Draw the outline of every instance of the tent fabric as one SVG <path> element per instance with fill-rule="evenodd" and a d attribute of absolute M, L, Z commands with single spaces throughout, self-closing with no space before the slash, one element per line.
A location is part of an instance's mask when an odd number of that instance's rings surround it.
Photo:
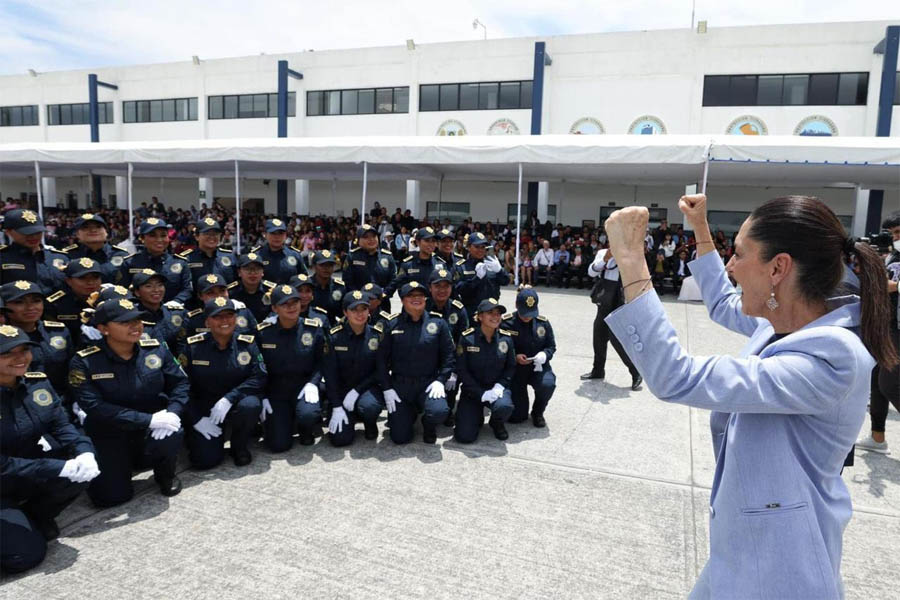
<path fill-rule="evenodd" d="M 131 163 L 134 177 L 233 177 L 235 161 L 239 161 L 241 177 L 325 180 L 362 180 L 364 161 L 368 166 L 368 180 L 422 179 L 516 181 L 520 163 L 528 180 L 637 184 L 682 184 L 696 181 L 708 154 L 711 163 L 708 177 L 717 184 L 744 184 L 829 185 L 847 183 L 871 187 L 900 185 L 900 145 L 896 138 L 846 137 L 662 135 L 658 136 L 611 135 L 592 136 L 545 135 L 537 136 L 480 136 L 446 137 L 415 136 L 188 140 L 134 142 L 0 144 L 0 177 L 32 176 L 35 161 L 39 161 L 43 177 L 90 175 L 125 176 Z"/>

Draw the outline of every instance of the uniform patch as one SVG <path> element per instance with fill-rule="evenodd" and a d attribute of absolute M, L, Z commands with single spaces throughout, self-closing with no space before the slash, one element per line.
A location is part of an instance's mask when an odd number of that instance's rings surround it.
<path fill-rule="evenodd" d="M 265 349 L 273 349 L 277 348 L 277 344 L 270 344 L 265 343 L 261 344 L 261 347 Z"/>
<path fill-rule="evenodd" d="M 375 351 L 378 349 L 379 341 L 378 343 L 378 338 L 374 337 L 373 337 L 368 340 L 368 347 L 370 351 Z"/>
<path fill-rule="evenodd" d="M 242 328 L 246 328 L 248 326 L 248 322 L 245 316 L 239 316 L 236 320 L 237 325 Z"/>
<path fill-rule="evenodd" d="M 342 297 L 342 294 L 340 290 L 334 290 L 332 293 L 332 299 L 335 301 L 340 301 Z"/>
<path fill-rule="evenodd" d="M 230 257 L 226 256 L 224 256 L 220 258 L 220 260 L 222 265 L 228 267 L 232 265 L 232 261 Z"/>
<path fill-rule="evenodd" d="M 380 262 L 380 264 L 384 269 L 389 268 L 389 261 L 386 257 L 382 257 L 379 262 Z"/>
<path fill-rule="evenodd" d="M 475 353 L 480 352 L 480 347 L 476 346 L 467 346 L 466 349 L 468 352 L 472 352 Z"/>
<path fill-rule="evenodd" d="M 313 337 L 311 333 L 307 332 L 304 332 L 301 337 L 301 341 L 304 346 L 312 346 L 313 342 Z"/>
<path fill-rule="evenodd" d="M 122 265 L 124 258 L 121 256 L 114 256 L 110 258 L 110 264 L 116 267 L 118 267 Z"/>
<path fill-rule="evenodd" d="M 68 378 L 68 382 L 70 386 L 74 387 L 78 387 L 87 380 L 84 371 L 78 369 L 74 369 L 69 372 Z"/>
<path fill-rule="evenodd" d="M 249 352 L 244 351 L 237 354 L 237 361 L 239 365 L 245 366 L 249 364 L 251 358 Z"/>
<path fill-rule="evenodd" d="M 542 338 L 545 337 L 546 333 L 546 328 L 543 326 L 538 326 L 536 330 L 536 332 L 537 336 Z"/>
<path fill-rule="evenodd" d="M 49 342 L 52 347 L 58 350 L 61 350 L 66 348 L 67 343 L 65 338 L 61 336 L 54 336 L 50 338 Z"/>
<path fill-rule="evenodd" d="M 58 258 L 52 261 L 53 266 L 60 270 L 64 270 L 66 267 L 66 263 L 64 259 Z"/>
<path fill-rule="evenodd" d="M 155 370 L 161 368 L 162 361 L 160 357 L 154 354 L 150 354 L 145 357 L 144 363 L 147 368 Z"/>
<path fill-rule="evenodd" d="M 504 340 L 503 340 L 499 342 L 498 347 L 500 351 L 501 354 L 506 354 L 508 351 L 508 343 Z"/>
<path fill-rule="evenodd" d="M 292 266 L 296 266 L 297 264 L 297 260 L 296 258 L 292 256 L 288 256 L 286 260 L 288 264 Z"/>
<path fill-rule="evenodd" d="M 182 263 L 178 262 L 175 262 L 170 265 L 170 272 L 177 274 L 181 273 L 183 268 Z"/>
<path fill-rule="evenodd" d="M 92 374 L 91 379 L 93 380 L 97 380 L 114 379 L 115 375 L 112 373 L 95 373 L 97 374 Z"/>
<path fill-rule="evenodd" d="M 207 366 L 211 365 L 209 361 L 201 360 L 192 360 L 191 363 L 192 365 L 203 366 Z"/>
<path fill-rule="evenodd" d="M 249 335 L 243 334 L 238 336 L 238 340 L 248 343 L 252 343 L 255 339 L 253 335 Z"/>
<path fill-rule="evenodd" d="M 171 320 L 172 324 L 177 327 L 181 326 L 183 322 L 183 318 L 179 315 L 175 314 L 176 315 L 172 315 Z"/>
<path fill-rule="evenodd" d="M 52 395 L 48 390 L 44 389 L 34 390 L 32 397 L 33 401 L 39 406 L 44 407 L 48 406 L 52 403 L 53 399 Z"/>
<path fill-rule="evenodd" d="M 349 351 L 349 347 L 347 346 L 334 346 L 334 350 L 337 351 Z"/>
<path fill-rule="evenodd" d="M 449 323 L 453 325 L 455 325 L 458 321 L 459 317 L 457 313 L 451 313 L 448 318 Z"/>
<path fill-rule="evenodd" d="M 435 334 L 437 333 L 439 328 L 436 322 L 429 322 L 426 326 L 426 332 L 430 334 Z"/>

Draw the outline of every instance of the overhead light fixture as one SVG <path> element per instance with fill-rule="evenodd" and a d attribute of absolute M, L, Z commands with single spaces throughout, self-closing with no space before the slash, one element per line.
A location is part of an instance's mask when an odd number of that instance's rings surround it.
<path fill-rule="evenodd" d="M 416 49 L 415 43 L 413 39 L 407 39 L 406 42 L 406 46 L 409 51 L 412 51 Z"/>
<path fill-rule="evenodd" d="M 28 70 L 27 68 L 28 73 L 33 77 L 37 77 L 38 73 L 33 69 L 29 68 Z"/>
<path fill-rule="evenodd" d="M 201 61 L 197 55 L 193 55 L 192 58 L 193 64 L 195 65 L 199 65 Z"/>

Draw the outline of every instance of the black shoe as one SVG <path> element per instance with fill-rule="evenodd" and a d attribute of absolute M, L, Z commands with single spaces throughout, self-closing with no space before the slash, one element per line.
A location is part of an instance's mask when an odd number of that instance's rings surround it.
<path fill-rule="evenodd" d="M 436 443 L 437 437 L 435 429 L 425 429 L 423 433 L 423 442 L 428 444 L 432 444 Z"/>
<path fill-rule="evenodd" d="M 47 517 L 48 518 L 36 519 L 35 522 L 38 529 L 47 542 L 54 540 L 59 536 L 60 532 L 57 524 L 53 518 Z"/>
<path fill-rule="evenodd" d="M 542 414 L 532 414 L 532 420 L 534 427 L 538 428 L 542 428 L 546 427 L 546 423 L 545 419 Z"/>
<path fill-rule="evenodd" d="M 235 465 L 239 467 L 244 466 L 250 464 L 252 460 L 252 456 L 250 452 L 246 450 L 232 452 L 233 460 Z"/>
<path fill-rule="evenodd" d="M 509 435 L 504 425 L 505 424 L 498 424 L 496 425 L 491 425 L 495 436 L 497 439 L 503 441 L 508 439 Z"/>
<path fill-rule="evenodd" d="M 309 446 L 314 444 L 314 435 L 310 432 L 301 432 L 299 436 L 299 440 L 300 444 L 305 446 Z"/>
<path fill-rule="evenodd" d="M 446 418 L 443 424 L 444 426 L 448 427 L 453 428 L 455 424 L 455 419 L 454 414 L 451 410 Z"/>
<path fill-rule="evenodd" d="M 580 375 L 581 380 L 601 379 L 601 380 L 605 378 L 605 373 L 602 371 L 596 371 L 592 370 L 591 372 Z"/>
<path fill-rule="evenodd" d="M 373 423 L 369 424 L 365 424 L 365 440 L 373 440 L 377 439 L 378 435 L 378 430 L 377 423 Z"/>
<path fill-rule="evenodd" d="M 182 490 L 182 483 L 179 477 L 173 476 L 171 479 L 158 481 L 160 491 L 164 496 L 171 497 L 179 494 Z"/>
<path fill-rule="evenodd" d="M 632 375 L 632 380 L 631 391 L 638 391 L 643 381 L 642 375 L 638 374 Z"/>

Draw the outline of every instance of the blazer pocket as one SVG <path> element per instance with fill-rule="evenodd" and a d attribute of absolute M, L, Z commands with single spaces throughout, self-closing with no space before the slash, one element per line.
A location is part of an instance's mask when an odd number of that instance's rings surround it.
<path fill-rule="evenodd" d="M 741 509 L 742 515 L 753 517 L 754 516 L 769 516 L 782 515 L 793 512 L 797 512 L 807 509 L 808 502 L 798 502 L 800 503 L 786 504 L 774 503 L 763 507 L 755 508 L 747 508 Z"/>

